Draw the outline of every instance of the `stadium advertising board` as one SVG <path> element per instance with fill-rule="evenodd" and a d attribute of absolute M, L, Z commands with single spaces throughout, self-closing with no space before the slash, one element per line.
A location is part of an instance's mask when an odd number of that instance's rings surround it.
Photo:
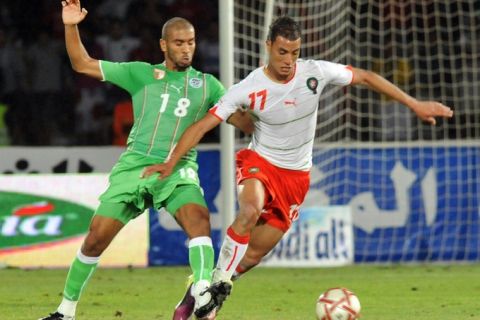
<path fill-rule="evenodd" d="M 318 195 L 314 192 L 306 196 L 309 207 L 302 208 L 299 220 L 294 225 L 287 236 L 276 248 L 266 262 L 267 266 L 328 266 L 349 264 L 353 261 L 353 235 L 351 214 L 348 208 L 340 206 L 329 208 L 310 206 L 315 203 L 315 199 Z M 149 265 L 188 265 L 188 240 L 178 225 L 168 213 L 164 211 L 150 210 L 150 238 Z M 221 244 L 221 215 L 219 211 L 222 195 L 220 190 L 219 163 L 219 152 L 215 150 L 205 151 L 199 152 L 198 157 L 200 167 L 199 176 L 211 215 L 212 237 L 215 251 L 218 252 Z"/>
<path fill-rule="evenodd" d="M 479 204 L 480 184 L 478 168 L 480 161 L 480 150 L 478 146 L 466 144 L 462 146 L 456 144 L 451 146 L 438 145 L 421 147 L 339 148 L 324 150 L 317 150 L 314 155 L 315 170 L 310 192 L 316 192 L 322 199 L 323 204 L 332 205 L 347 205 L 351 207 L 355 228 L 355 262 L 411 262 L 434 261 L 474 261 L 479 259 Z"/>
<path fill-rule="evenodd" d="M 74 147 L 70 148 L 60 147 L 9 147 L 7 148 L 0 148 L 0 174 L 4 173 L 15 174 L 44 173 L 108 173 L 115 163 L 124 148 L 120 147 Z"/>
<path fill-rule="evenodd" d="M 466 145 L 462 146 L 447 146 L 360 148 L 339 148 L 317 149 L 314 153 L 314 166 L 311 173 L 311 186 L 303 208 L 322 206 L 350 206 L 354 228 L 354 262 L 411 262 L 434 261 L 477 261 L 480 257 L 479 247 L 480 183 L 478 168 L 480 161 L 480 147 Z M 174 222 L 166 215 L 159 215 L 151 211 L 151 249 L 148 256 L 151 264 L 187 264 L 186 238 Z M 212 216 L 214 246 L 217 251 L 220 240 L 220 217 L 217 204 L 221 198 L 219 191 L 219 160 L 217 151 L 203 151 L 199 153 L 200 178 Z M 305 227 L 300 224 L 292 228 L 292 242 L 298 230 L 305 231 Z M 298 262 L 292 262 L 289 266 L 297 265 Z"/>
<path fill-rule="evenodd" d="M 21 267 L 65 267 L 69 266 L 84 238 L 98 202 L 97 198 L 107 185 L 107 175 L 92 175 L 6 175 L 0 176 L 0 264 Z M 147 236 L 146 214 L 128 225 L 118 236 L 102 257 L 100 266 L 124 266 L 131 265 L 146 266 Z M 135 237 L 135 241 L 130 240 Z"/>
<path fill-rule="evenodd" d="M 303 267 L 336 266 L 351 264 L 354 258 L 354 244 L 352 218 L 349 206 L 330 206 L 328 207 L 306 207 L 301 209 L 299 217 L 293 224 L 291 228 L 278 244 L 261 263 L 266 266 Z"/>
<path fill-rule="evenodd" d="M 350 206 L 354 228 L 354 262 L 389 262 L 458 261 L 477 261 L 480 257 L 479 247 L 480 183 L 478 168 L 480 161 L 480 143 L 457 142 L 453 145 L 423 143 L 422 145 L 400 146 L 354 145 L 342 148 L 334 147 L 316 148 L 314 155 L 310 189 L 303 207 L 334 206 Z M 149 265 L 187 265 L 188 259 L 185 235 L 170 216 L 150 211 L 150 248 L 148 252 Z M 202 147 L 198 155 L 200 168 L 199 175 L 211 215 L 213 242 L 217 251 L 220 243 L 221 213 L 219 213 L 221 195 L 219 171 L 220 166 L 218 146 Z M 74 200 L 69 196 L 60 196 L 61 190 L 43 182 L 29 189 L 22 188 L 13 191 L 37 195 L 39 190 L 50 189 L 49 193 L 40 195 L 74 202 L 92 208 L 96 206 L 97 197 L 103 191 L 103 187 L 95 191 L 91 190 L 94 198 L 90 204 Z M 16 154 L 17 148 L 5 148 L 0 152 L 2 169 L 25 173 L 22 160 L 24 153 Z M 48 152 L 35 151 L 36 158 L 28 162 L 31 169 L 38 169 L 42 158 L 50 164 L 63 157 L 54 154 L 54 150 L 47 148 Z M 101 168 L 95 163 L 94 148 L 75 148 L 75 154 L 85 154 L 82 161 L 88 158 L 93 169 Z M 110 154 L 101 154 L 102 161 L 114 164 L 120 149 Z M 6 187 L 3 179 L 0 183 L 0 191 L 12 191 Z M 69 148 L 59 148 L 64 155 Z M 8 154 L 11 160 L 5 161 L 3 156 Z M 80 163 L 72 160 L 68 165 Z M 8 211 L 1 216 L 13 214 Z"/>

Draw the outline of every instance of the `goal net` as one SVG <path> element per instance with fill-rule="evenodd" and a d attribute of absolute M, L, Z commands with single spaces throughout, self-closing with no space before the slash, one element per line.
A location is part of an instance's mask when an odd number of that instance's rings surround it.
<path fill-rule="evenodd" d="M 322 94 L 319 108 L 310 191 L 305 206 L 336 205 L 351 205 L 355 227 L 355 262 L 389 262 L 479 260 L 479 200 L 480 126 L 480 3 L 474 0 L 384 1 L 336 0 L 294 1 L 236 0 L 234 8 L 235 81 L 238 81 L 264 62 L 264 43 L 271 20 L 280 15 L 289 15 L 301 23 L 303 29 L 301 58 L 323 59 L 375 71 L 418 99 L 439 101 L 453 108 L 456 115 L 450 120 L 437 119 L 437 126 L 427 125 L 418 120 L 413 113 L 404 106 L 372 91 L 358 86 L 345 88 L 327 87 Z M 237 142 L 244 143 L 244 138 L 237 137 Z"/>

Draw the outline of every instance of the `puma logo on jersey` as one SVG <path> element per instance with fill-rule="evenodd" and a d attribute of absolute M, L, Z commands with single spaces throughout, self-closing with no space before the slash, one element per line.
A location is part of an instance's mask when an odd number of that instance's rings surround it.
<path fill-rule="evenodd" d="M 170 87 L 176 90 L 177 90 L 178 94 L 179 93 L 181 92 L 181 88 L 174 86 L 176 85 L 170 84 Z"/>
<path fill-rule="evenodd" d="M 284 101 L 284 105 L 288 107 L 288 106 L 292 106 L 296 107 L 296 99 L 292 99 L 294 100 L 286 100 Z"/>

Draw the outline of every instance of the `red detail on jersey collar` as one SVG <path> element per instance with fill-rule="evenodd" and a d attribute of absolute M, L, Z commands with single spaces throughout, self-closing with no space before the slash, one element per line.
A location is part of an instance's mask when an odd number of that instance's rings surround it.
<path fill-rule="evenodd" d="M 295 63 L 294 70 L 292 76 L 288 79 L 284 81 L 284 84 L 286 84 L 290 82 L 295 76 L 296 72 L 297 63 Z"/>

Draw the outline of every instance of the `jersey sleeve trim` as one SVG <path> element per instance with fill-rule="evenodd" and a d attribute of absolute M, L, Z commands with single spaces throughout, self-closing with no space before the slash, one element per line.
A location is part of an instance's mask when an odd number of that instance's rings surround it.
<path fill-rule="evenodd" d="M 221 121 L 223 122 L 225 120 L 223 119 L 218 115 L 214 112 L 217 110 L 218 106 L 215 106 L 209 110 L 208 113 L 209 113 L 217 118 Z"/>
<path fill-rule="evenodd" d="M 347 69 L 351 72 L 352 75 L 350 83 L 347 85 L 351 85 L 353 83 L 354 79 L 353 67 L 351 65 L 347 65 L 346 68 Z"/>
<path fill-rule="evenodd" d="M 104 71 L 102 67 L 102 61 L 100 60 L 98 60 L 100 72 L 101 72 L 102 77 L 101 81 L 106 81 Z"/>

